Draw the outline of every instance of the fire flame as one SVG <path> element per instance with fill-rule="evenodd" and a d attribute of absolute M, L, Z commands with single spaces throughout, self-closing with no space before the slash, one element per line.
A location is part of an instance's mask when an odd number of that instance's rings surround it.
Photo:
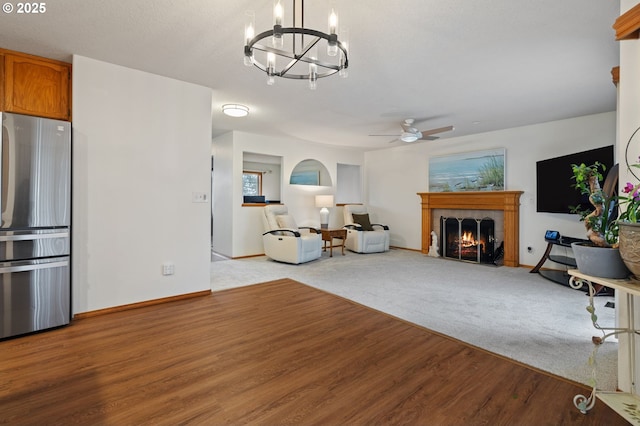
<path fill-rule="evenodd" d="M 479 245 L 479 241 L 474 239 L 474 236 L 472 232 L 465 231 L 462 235 L 461 237 L 460 244 L 462 247 L 471 247 Z"/>

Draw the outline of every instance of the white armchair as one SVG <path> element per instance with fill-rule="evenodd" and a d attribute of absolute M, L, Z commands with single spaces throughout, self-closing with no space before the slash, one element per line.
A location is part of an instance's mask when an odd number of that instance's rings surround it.
<path fill-rule="evenodd" d="M 286 205 L 277 204 L 264 206 L 262 217 L 265 231 L 263 234 L 263 241 L 265 254 L 272 259 L 277 261 L 294 264 L 298 264 L 308 262 L 321 257 L 322 243 L 321 233 L 314 228 L 306 227 L 298 227 L 293 217 L 289 215 Z"/>
<path fill-rule="evenodd" d="M 346 248 L 357 253 L 367 253 L 384 252 L 389 250 L 389 230 L 388 226 L 380 224 L 371 224 L 367 210 L 364 205 L 344 205 L 343 211 L 344 217 L 344 226 L 347 230 L 347 238 L 345 242 Z"/>

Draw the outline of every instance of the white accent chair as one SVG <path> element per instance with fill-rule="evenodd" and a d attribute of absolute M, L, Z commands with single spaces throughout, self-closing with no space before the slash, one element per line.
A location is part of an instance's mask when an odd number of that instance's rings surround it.
<path fill-rule="evenodd" d="M 345 227 L 347 230 L 347 238 L 345 242 L 346 248 L 357 253 L 369 253 L 384 252 L 389 250 L 389 241 L 390 239 L 388 226 L 380 224 L 371 224 L 369 218 L 366 206 L 362 205 L 344 205 L 343 210 Z"/>
<path fill-rule="evenodd" d="M 263 241 L 265 254 L 270 258 L 276 261 L 294 264 L 298 264 L 308 262 L 321 257 L 322 249 L 322 239 L 320 231 L 310 227 L 298 227 L 293 217 L 288 214 L 288 210 L 286 205 L 277 204 L 264 206 L 262 218 L 265 231 L 263 234 Z"/>

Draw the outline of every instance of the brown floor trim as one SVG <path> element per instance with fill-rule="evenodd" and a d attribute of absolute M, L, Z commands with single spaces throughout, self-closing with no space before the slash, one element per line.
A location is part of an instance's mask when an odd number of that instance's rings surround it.
<path fill-rule="evenodd" d="M 92 311 L 85 312 L 74 314 L 73 318 L 74 320 L 93 317 L 110 313 L 123 311 L 171 302 L 205 296 L 211 295 L 211 290 L 205 290 L 203 291 L 179 295 L 163 298 L 130 304 L 118 306 Z"/>

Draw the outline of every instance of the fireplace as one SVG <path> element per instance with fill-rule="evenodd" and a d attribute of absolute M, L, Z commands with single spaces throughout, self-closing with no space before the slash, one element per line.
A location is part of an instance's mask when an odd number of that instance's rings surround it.
<path fill-rule="evenodd" d="M 440 229 L 442 253 L 443 257 L 478 263 L 494 263 L 495 260 L 494 255 L 495 245 L 494 220 L 490 218 L 467 218 L 445 217 L 443 215 L 440 219 L 441 224 Z"/>
<path fill-rule="evenodd" d="M 469 209 L 485 211 L 488 213 L 492 211 L 498 211 L 503 217 L 500 234 L 504 237 L 498 237 L 498 241 L 501 241 L 503 253 L 503 265 L 512 267 L 519 266 L 519 198 L 523 191 L 484 191 L 480 192 L 462 192 L 456 193 L 452 192 L 444 193 L 418 193 L 421 199 L 422 221 L 422 242 L 421 251 L 425 254 L 429 253 L 432 237 L 431 232 L 439 230 L 438 216 L 432 217 L 433 209 L 447 209 L 458 210 Z M 455 214 L 461 217 L 472 217 L 476 214 Z M 454 216 L 449 214 L 441 216 Z"/>

